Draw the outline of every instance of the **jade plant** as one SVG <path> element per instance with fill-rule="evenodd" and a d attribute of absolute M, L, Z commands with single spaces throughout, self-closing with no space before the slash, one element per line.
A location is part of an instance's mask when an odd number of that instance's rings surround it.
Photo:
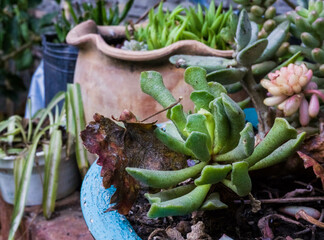
<path fill-rule="evenodd" d="M 156 128 L 154 132 L 156 137 L 170 149 L 176 152 L 184 154 L 192 160 L 192 166 L 172 171 L 161 171 L 130 167 L 126 168 L 127 172 L 137 180 L 152 188 L 165 189 L 153 194 L 146 193 L 145 196 L 152 205 L 148 213 L 148 217 L 152 218 L 169 216 L 184 215 L 197 210 L 213 210 L 227 207 L 226 203 L 220 202 L 220 193 L 210 192 L 212 184 L 221 183 L 232 190 L 239 196 L 243 197 L 251 192 L 252 184 L 249 175 L 249 171 L 271 166 L 282 161 L 295 152 L 305 137 L 305 133 L 298 133 L 284 118 L 276 118 L 275 123 L 263 140 L 255 147 L 254 131 L 251 123 L 245 123 L 245 115 L 241 108 L 228 96 L 224 87 L 216 82 L 207 82 L 206 70 L 199 67 L 190 67 L 185 70 L 184 81 L 194 87 L 190 97 L 194 104 L 194 113 L 187 113 L 183 111 L 183 107 L 172 95 L 164 85 L 162 77 L 158 72 L 150 71 L 141 73 L 141 87 L 143 92 L 151 96 L 165 108 L 172 106 L 167 112 L 167 117 L 173 122 L 167 124 L 164 129 Z"/>
<path fill-rule="evenodd" d="M 133 36 L 134 39 L 140 42 L 145 42 L 148 46 L 148 50 L 150 50 L 162 48 L 180 40 L 196 40 L 214 48 L 225 50 L 231 48 L 230 46 L 234 41 L 234 37 L 237 21 L 237 17 L 233 13 L 231 7 L 227 12 L 223 12 L 223 6 L 222 1 L 216 9 L 214 0 L 212 0 L 208 9 L 207 8 L 203 9 L 199 3 L 196 9 L 192 7 L 187 9 L 182 7 L 179 5 L 171 12 L 167 11 L 163 12 L 163 0 L 159 5 L 158 9 L 156 13 L 151 9 L 148 16 L 148 21 L 147 25 L 139 28 L 134 31 Z M 133 37 L 128 33 L 129 40 Z"/>
<path fill-rule="evenodd" d="M 324 25 L 324 4 L 322 0 L 311 0 L 308 4 L 308 8 L 306 8 L 299 6 L 293 11 L 291 11 L 286 14 L 291 23 L 291 31 L 293 35 L 297 38 L 301 40 L 301 45 L 291 45 L 288 50 L 293 53 L 295 53 L 300 50 L 306 58 L 313 63 L 304 63 L 310 68 L 314 71 L 314 75 L 318 77 L 324 77 L 324 43 L 323 45 L 324 37 L 323 29 Z"/>

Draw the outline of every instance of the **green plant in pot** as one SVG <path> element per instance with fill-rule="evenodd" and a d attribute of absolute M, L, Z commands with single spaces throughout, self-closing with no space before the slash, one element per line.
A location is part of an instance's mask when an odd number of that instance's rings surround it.
<path fill-rule="evenodd" d="M 258 115 L 259 124 L 258 129 L 261 139 L 270 129 L 274 120 L 274 114 L 271 109 L 264 105 L 263 102 L 266 96 L 266 92 L 259 86 L 260 80 L 268 73 L 279 69 L 283 66 L 287 66 L 289 63 L 294 62 L 300 53 L 298 53 L 286 61 L 281 63 L 276 56 L 276 53 L 285 40 L 289 30 L 289 21 L 283 22 L 276 27 L 267 38 L 258 40 L 258 29 L 254 27 L 249 19 L 246 11 L 242 10 L 240 14 L 235 38 L 236 42 L 236 48 L 232 59 L 196 56 L 177 55 L 170 57 L 170 62 L 179 67 L 199 66 L 205 68 L 208 72 L 207 77 L 207 81 L 215 81 L 223 84 L 229 93 L 233 93 L 243 88 L 250 98 L 255 108 Z M 244 104 L 248 103 L 248 98 Z"/>
<path fill-rule="evenodd" d="M 61 92 L 57 94 L 46 108 L 39 110 L 31 119 L 23 119 L 19 116 L 13 116 L 8 119 L 0 123 L 1 145 L 1 192 L 6 193 L 5 184 L 9 184 L 6 179 L 14 179 L 14 206 L 10 231 L 8 239 L 14 239 L 14 235 L 18 228 L 23 215 L 25 205 L 29 202 L 35 204 L 38 200 L 33 201 L 28 193 L 29 189 L 33 191 L 38 191 L 42 190 L 31 186 L 31 182 L 35 182 L 37 188 L 41 177 L 36 174 L 43 169 L 43 194 L 42 201 L 44 217 L 49 218 L 54 210 L 57 193 L 63 197 L 75 190 L 79 182 L 79 174 L 73 169 L 77 166 L 73 162 L 76 155 L 77 163 L 81 175 L 84 176 L 88 168 L 87 155 L 78 137 L 78 133 L 84 126 L 84 117 L 79 85 L 69 85 L 67 93 Z M 59 180 L 61 165 L 70 169 L 70 175 L 75 179 L 70 179 L 72 186 Z M 57 104 L 65 99 L 65 106 L 60 112 Z M 60 183 L 60 187 L 66 189 L 67 193 L 62 193 L 58 188 Z M 8 166 L 8 169 L 2 169 Z M 14 171 L 10 173 L 10 169 Z"/>
<path fill-rule="evenodd" d="M 195 89 L 190 96 L 195 105 L 194 113 L 184 113 L 182 107 L 165 87 L 161 75 L 156 72 L 143 72 L 141 78 L 141 86 L 143 91 L 153 97 L 164 107 L 177 104 L 167 111 L 167 116 L 172 122 L 163 129 L 157 128 L 154 135 L 167 146 L 174 151 L 185 154 L 195 161 L 194 166 L 175 171 L 160 171 L 126 167 L 127 172 L 136 179 L 152 188 L 165 189 L 158 193 L 145 195 L 152 205 L 147 215 L 152 218 L 187 214 L 198 209 L 207 210 L 213 210 L 226 207 L 224 203 L 220 202 L 219 193 L 208 194 L 212 185 L 220 182 L 231 189 L 240 196 L 247 196 L 251 191 L 251 180 L 248 173 L 249 171 L 271 166 L 282 161 L 295 152 L 305 138 L 305 133 L 298 134 L 284 118 L 277 118 L 273 126 L 263 140 L 255 147 L 254 133 L 251 123 L 245 124 L 244 112 L 232 99 L 227 96 L 226 91 L 222 85 L 214 82 L 208 83 L 206 79 L 206 71 L 198 67 L 190 67 L 185 72 L 185 81 Z M 178 184 L 192 178 L 190 184 L 178 186 Z"/>
<path fill-rule="evenodd" d="M 149 50 L 159 49 L 181 40 L 195 40 L 201 42 L 210 47 L 222 50 L 232 49 L 231 45 L 234 43 L 234 37 L 237 21 L 237 16 L 233 14 L 232 7 L 227 11 L 223 11 L 223 4 L 221 1 L 218 7 L 215 7 L 215 3 L 214 0 L 210 2 L 209 7 L 203 9 L 199 3 L 196 8 L 191 7 L 187 9 L 179 5 L 170 12 L 168 9 L 165 13 L 163 10 L 163 1 L 160 3 L 156 12 L 152 8 L 148 15 L 148 23 L 135 29 L 133 29 L 132 35 L 128 30 L 128 26 L 126 26 L 126 33 L 128 40 L 132 39 L 147 44 L 148 51 Z"/>

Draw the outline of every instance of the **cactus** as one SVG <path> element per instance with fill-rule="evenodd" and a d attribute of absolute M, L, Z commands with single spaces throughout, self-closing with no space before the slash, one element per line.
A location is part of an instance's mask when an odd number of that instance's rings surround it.
<path fill-rule="evenodd" d="M 324 38 L 324 34 L 323 30 L 324 24 L 324 5 L 322 0 L 314 0 L 309 2 L 307 9 L 299 5 L 294 11 L 291 11 L 286 14 L 291 24 L 292 34 L 297 38 L 301 39 L 301 46 L 295 45 L 290 46 L 288 50 L 292 53 L 295 53 L 301 49 L 302 49 L 303 55 L 309 60 L 318 63 L 316 67 L 318 70 L 313 74 L 320 77 L 324 75 L 324 43 L 323 45 Z"/>
<path fill-rule="evenodd" d="M 152 218 L 187 214 L 199 209 L 206 210 L 212 210 L 224 208 L 228 206 L 220 201 L 219 193 L 213 193 L 208 196 L 212 184 L 222 183 L 240 196 L 245 196 L 250 193 L 252 184 L 248 173 L 250 169 L 267 167 L 284 160 L 298 148 L 305 136 L 305 132 L 297 135 L 297 131 L 283 118 L 277 118 L 273 126 L 263 141 L 254 148 L 254 133 L 251 123 L 245 123 L 244 111 L 226 94 L 225 88 L 221 84 L 214 82 L 207 82 L 207 75 L 205 70 L 199 67 L 188 67 L 185 72 L 185 81 L 192 86 L 194 90 L 190 97 L 195 105 L 194 112 L 189 114 L 183 112 L 183 107 L 179 103 L 168 110 L 167 116 L 172 122 L 164 129 L 156 128 L 155 133 L 156 137 L 172 150 L 187 155 L 197 163 L 193 166 L 174 171 L 159 171 L 128 167 L 126 170 L 131 176 L 150 187 L 167 189 L 154 194 L 145 194 L 146 198 L 151 202 L 151 207 L 148 213 L 148 217 Z M 156 72 L 142 72 L 141 77 L 141 88 L 147 94 L 153 97 L 164 107 L 174 104 L 175 99 L 164 85 L 160 74 Z M 187 185 L 176 186 L 181 182 L 194 178 L 194 182 Z"/>
<path fill-rule="evenodd" d="M 312 118 L 316 118 L 319 112 L 319 98 L 324 100 L 324 94 L 318 90 L 318 86 L 315 82 L 311 82 L 313 72 L 303 64 L 300 66 L 293 64 L 289 64 L 288 67 L 284 67 L 273 73 L 269 73 L 268 76 L 270 80 L 264 79 L 261 81 L 261 85 L 272 95 L 264 100 L 264 104 L 268 106 L 277 106 L 278 109 L 282 110 L 285 116 L 288 117 L 294 115 L 299 109 L 299 121 L 302 126 L 307 126 Z M 311 96 L 308 103 L 307 96 Z"/>

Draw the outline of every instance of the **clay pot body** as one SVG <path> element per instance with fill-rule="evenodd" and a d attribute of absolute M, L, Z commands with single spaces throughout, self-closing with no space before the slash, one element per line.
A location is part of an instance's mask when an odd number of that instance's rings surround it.
<path fill-rule="evenodd" d="M 140 72 L 154 70 L 162 74 L 166 87 L 171 91 L 175 98 L 183 97 L 182 103 L 186 111 L 193 110 L 193 105 L 189 97 L 192 90 L 190 86 L 183 81 L 183 77 L 184 69 L 178 69 L 168 62 L 168 58 L 173 55 L 179 54 L 203 55 L 229 57 L 232 55 L 232 51 L 223 51 L 212 49 L 201 43 L 193 40 L 180 41 L 164 48 L 150 51 L 129 51 L 116 48 L 107 43 L 112 43 L 121 42 L 125 37 L 125 26 L 97 26 L 93 21 L 89 20 L 80 24 L 70 31 L 67 37 L 67 43 L 79 47 L 79 53 L 75 70 L 74 81 L 81 85 L 86 118 L 87 122 L 92 120 L 92 115 L 97 112 L 108 117 L 114 116 L 118 117 L 124 109 L 128 109 L 136 115 L 139 120 L 143 119 L 153 114 L 163 108 L 152 98 L 141 91 L 140 84 Z M 158 120 L 159 122 L 166 121 L 165 112 L 150 119 L 150 121 Z"/>

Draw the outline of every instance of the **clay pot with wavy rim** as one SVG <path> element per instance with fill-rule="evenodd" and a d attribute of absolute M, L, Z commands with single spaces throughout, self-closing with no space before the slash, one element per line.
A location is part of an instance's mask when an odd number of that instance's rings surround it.
<path fill-rule="evenodd" d="M 231 57 L 232 50 L 223 51 L 214 49 L 194 40 L 185 40 L 177 42 L 164 48 L 150 51 L 129 51 L 116 48 L 108 44 L 117 42 L 125 39 L 125 26 L 97 26 L 91 19 L 78 25 L 70 31 L 66 39 L 68 43 L 79 48 L 79 53 L 75 70 L 74 81 L 81 84 L 86 120 L 91 121 L 94 113 L 99 113 L 108 117 L 113 116 L 118 117 L 123 110 L 127 109 L 133 112 L 139 119 L 143 119 L 162 109 L 162 107 L 152 98 L 141 91 L 140 86 L 140 73 L 143 71 L 155 70 L 162 74 L 166 86 L 176 98 L 183 96 L 184 98 L 181 103 L 184 105 L 185 110 L 193 109 L 193 105 L 190 100 L 189 95 L 192 90 L 190 86 L 183 81 L 183 77 L 184 69 L 178 69 L 168 62 L 168 58 L 173 55 L 178 54 L 182 54 Z M 149 120 L 154 120 L 165 121 L 165 114 L 162 113 Z"/>

